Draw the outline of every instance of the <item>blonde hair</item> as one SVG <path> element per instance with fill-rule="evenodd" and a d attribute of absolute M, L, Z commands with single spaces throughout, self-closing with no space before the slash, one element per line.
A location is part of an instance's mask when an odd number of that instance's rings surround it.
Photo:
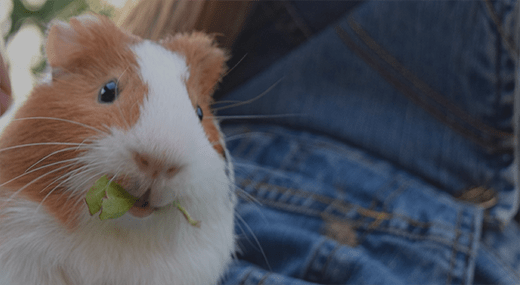
<path fill-rule="evenodd" d="M 252 4 L 248 1 L 200 1 L 178 0 L 155 0 L 137 1 L 133 0 L 128 2 L 116 16 L 116 22 L 119 26 L 128 31 L 143 38 L 154 40 L 158 40 L 163 38 L 168 35 L 180 32 L 187 32 L 195 30 L 217 35 L 216 39 L 220 46 L 230 48 L 241 30 Z"/>

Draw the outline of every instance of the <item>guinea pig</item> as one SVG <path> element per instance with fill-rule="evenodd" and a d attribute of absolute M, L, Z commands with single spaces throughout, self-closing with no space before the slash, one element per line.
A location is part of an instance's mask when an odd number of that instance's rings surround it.
<path fill-rule="evenodd" d="M 212 94 L 224 73 L 227 54 L 216 45 L 212 37 L 198 32 L 175 35 L 155 43 L 126 33 L 105 17 L 96 15 L 83 15 L 66 22 L 54 22 L 47 33 L 46 54 L 52 73 L 52 79 L 35 87 L 28 99 L 18 109 L 0 137 L 0 273 L 5 283 L 10 285 L 111 284 L 213 284 L 219 281 L 231 261 L 235 250 L 234 223 L 235 194 L 233 169 L 218 122 L 211 112 Z M 97 215 L 91 215 L 85 202 L 85 195 L 98 179 L 104 175 L 121 182 L 127 192 L 139 199 L 127 213 L 117 219 L 101 220 Z M 192 217 L 200 222 L 200 228 L 190 225 L 179 210 L 173 206 L 174 202 L 183 206 Z"/>

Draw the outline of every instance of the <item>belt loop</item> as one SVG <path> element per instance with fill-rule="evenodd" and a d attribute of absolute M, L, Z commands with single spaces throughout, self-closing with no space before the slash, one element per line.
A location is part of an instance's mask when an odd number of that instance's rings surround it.
<path fill-rule="evenodd" d="M 514 120 L 513 122 L 514 128 L 514 137 L 515 155 L 516 173 L 515 186 L 518 192 L 520 180 L 520 167 L 518 166 L 520 159 L 520 152 L 519 139 L 518 137 L 520 133 L 520 56 L 517 56 L 515 60 L 515 79 L 514 102 L 514 112 L 513 116 Z M 518 46 L 520 43 L 520 19 L 518 16 L 517 19 L 515 33 L 517 48 L 516 52 L 520 54 L 520 49 Z M 517 16 L 520 15 L 520 2 L 516 2 L 515 13 Z"/>

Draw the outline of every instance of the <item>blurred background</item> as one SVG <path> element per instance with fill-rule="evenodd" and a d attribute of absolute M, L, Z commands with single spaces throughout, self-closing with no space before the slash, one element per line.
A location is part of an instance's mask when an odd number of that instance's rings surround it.
<path fill-rule="evenodd" d="M 92 11 L 112 17 L 115 10 L 123 6 L 128 0 L 0 0 L 0 51 L 8 63 L 14 101 L 24 100 L 38 81 L 42 79 L 42 72 L 46 66 L 43 52 L 44 36 L 50 21 L 54 19 L 66 20 L 71 17 L 88 11 Z"/>

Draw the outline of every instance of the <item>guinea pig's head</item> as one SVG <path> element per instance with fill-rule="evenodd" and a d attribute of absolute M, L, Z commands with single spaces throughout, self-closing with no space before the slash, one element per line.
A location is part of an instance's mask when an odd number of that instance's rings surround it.
<path fill-rule="evenodd" d="M 211 110 L 211 96 L 225 69 L 226 54 L 215 45 L 212 38 L 202 33 L 183 34 L 170 37 L 158 43 L 144 40 L 121 31 L 109 20 L 101 16 L 87 15 L 71 19 L 69 23 L 57 22 L 50 27 L 46 47 L 48 61 L 52 69 L 52 80 L 35 88 L 0 139 L 0 183 L 12 193 L 38 203 L 63 223 L 70 224 L 87 210 L 83 200 L 87 191 L 99 177 L 106 175 L 120 182 L 130 194 L 140 199 L 129 213 L 137 217 L 148 216 L 179 199 L 211 198 L 216 192 L 229 191 L 231 181 L 223 138 Z"/>

